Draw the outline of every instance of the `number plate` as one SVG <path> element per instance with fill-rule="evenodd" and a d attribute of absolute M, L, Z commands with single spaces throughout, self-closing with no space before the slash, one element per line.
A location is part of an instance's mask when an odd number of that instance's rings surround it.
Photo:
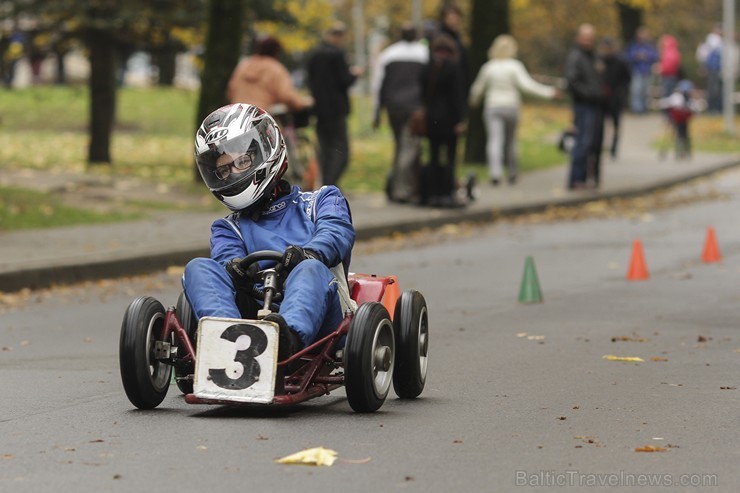
<path fill-rule="evenodd" d="M 194 393 L 196 397 L 250 403 L 271 403 L 274 396 L 278 345 L 278 328 L 276 324 L 263 321 L 204 317 L 199 321 L 196 364 L 194 383 Z"/>

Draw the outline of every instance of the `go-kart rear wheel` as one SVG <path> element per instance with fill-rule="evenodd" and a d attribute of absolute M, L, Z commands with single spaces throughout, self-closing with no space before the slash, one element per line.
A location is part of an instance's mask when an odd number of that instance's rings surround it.
<path fill-rule="evenodd" d="M 392 383 L 395 358 L 395 337 L 392 323 L 385 307 L 379 303 L 372 302 L 361 305 L 354 317 L 349 328 L 344 355 L 345 384 L 348 401 L 353 410 L 357 412 L 374 412 L 383 405 Z"/>
<path fill-rule="evenodd" d="M 176 313 L 177 317 L 188 336 L 195 349 L 198 322 L 190 305 L 183 291 L 179 297 L 176 306 Z M 192 376 L 194 372 L 194 368 L 187 369 L 180 366 L 174 366 L 177 388 L 184 394 L 189 394 L 193 393 L 193 380 L 186 377 Z M 177 354 L 184 355 L 184 349 Z M 177 339 L 174 343 L 177 344 Z"/>
<path fill-rule="evenodd" d="M 396 304 L 394 316 L 394 326 L 397 344 L 397 359 L 393 377 L 394 390 L 400 398 L 414 398 L 421 394 L 425 384 L 427 369 L 429 333 L 427 307 L 424 297 L 419 291 L 409 290 L 402 293 Z"/>
<path fill-rule="evenodd" d="M 139 297 L 130 304 L 125 313 L 121 329 L 119 352 L 120 371 L 125 392 L 133 405 L 141 409 L 153 409 L 162 402 L 169 388 L 171 373 L 171 366 L 154 358 L 155 341 L 160 341 L 165 319 L 165 311 L 161 303 L 152 297 Z"/>

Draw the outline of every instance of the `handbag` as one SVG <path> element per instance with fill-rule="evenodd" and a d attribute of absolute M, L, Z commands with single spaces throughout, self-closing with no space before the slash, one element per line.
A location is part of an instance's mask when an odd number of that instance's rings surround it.
<path fill-rule="evenodd" d="M 426 108 L 422 107 L 413 111 L 410 118 L 410 129 L 412 134 L 416 136 L 427 136 L 426 113 Z"/>

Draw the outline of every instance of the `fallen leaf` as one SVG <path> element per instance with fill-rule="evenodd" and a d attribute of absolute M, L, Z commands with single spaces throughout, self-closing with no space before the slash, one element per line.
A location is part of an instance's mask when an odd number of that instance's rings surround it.
<path fill-rule="evenodd" d="M 516 336 L 520 338 L 525 337 L 528 335 L 526 332 L 520 332 L 522 333 L 517 333 Z M 738 352 L 740 352 L 740 349 L 738 349 Z"/>
<path fill-rule="evenodd" d="M 12 459 L 14 458 L 14 455 L 12 454 L 4 454 L 1 456 L 0 457 L 5 460 Z"/>
<path fill-rule="evenodd" d="M 371 456 L 363 459 L 346 459 L 338 458 L 337 460 L 344 463 L 353 464 L 363 464 L 368 463 L 372 460 Z"/>
<path fill-rule="evenodd" d="M 333 450 L 320 447 L 307 449 L 276 460 L 276 462 L 283 464 L 290 464 L 313 465 L 319 466 L 322 465 L 331 466 L 337 458 L 337 453 Z"/>
<path fill-rule="evenodd" d="M 90 337 L 85 337 L 83 340 L 84 343 L 90 343 L 94 340 Z"/>
<path fill-rule="evenodd" d="M 663 452 L 667 451 L 667 448 L 658 446 L 646 445 L 645 446 L 636 448 L 633 450 L 636 452 Z"/>
<path fill-rule="evenodd" d="M 658 362 L 667 362 L 668 360 L 667 358 L 661 357 L 650 357 L 651 361 Z"/>
<path fill-rule="evenodd" d="M 642 343 L 647 342 L 650 340 L 645 338 L 640 337 L 620 336 L 616 336 L 618 337 L 612 337 L 611 340 L 613 342 L 638 342 Z"/>
<path fill-rule="evenodd" d="M 601 358 L 611 361 L 635 362 L 643 362 L 645 361 L 641 358 L 637 357 L 624 357 L 612 355 L 605 355 Z"/>

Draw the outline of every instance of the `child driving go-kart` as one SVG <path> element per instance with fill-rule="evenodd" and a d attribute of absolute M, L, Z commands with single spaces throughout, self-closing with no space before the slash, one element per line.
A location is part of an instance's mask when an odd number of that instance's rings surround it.
<path fill-rule="evenodd" d="M 141 409 L 155 409 L 165 398 L 174 369 L 175 381 L 189 404 L 294 405 L 344 386 L 350 406 L 357 412 L 374 412 L 382 406 L 392 384 L 400 398 L 414 398 L 421 394 L 426 380 L 429 330 L 426 302 L 418 290 L 399 291 L 397 277 L 349 273 L 348 268 L 355 236 L 348 204 L 336 185 L 306 192 L 282 179 L 289 164 L 284 141 L 275 119 L 259 107 L 236 103 L 214 111 L 202 122 L 195 139 L 196 167 L 212 194 L 232 212 L 211 224 L 210 258 L 195 258 L 186 265 L 182 281 L 183 291 L 175 307 L 166 308 L 149 295 L 136 298 L 127 309 L 122 323 L 119 353 L 122 382 L 130 402 Z"/>
<path fill-rule="evenodd" d="M 279 264 L 286 274 L 284 298 L 277 311 L 264 318 L 276 322 L 280 328 L 281 360 L 336 328 L 350 304 L 345 268 L 349 262 L 355 235 L 347 202 L 337 187 L 328 186 L 314 192 L 304 192 L 280 179 L 289 167 L 285 144 L 277 123 L 264 110 L 248 104 L 234 104 L 217 109 L 205 119 L 196 134 L 195 151 L 198 170 L 211 192 L 234 213 L 214 222 L 211 229 L 211 258 L 195 258 L 185 268 L 183 288 L 197 319 L 207 316 L 230 318 L 255 318 L 259 306 L 249 294 L 250 285 L 256 281 L 257 263 L 249 273 L 239 268 L 240 260 L 252 251 L 269 250 L 284 252 Z"/>

